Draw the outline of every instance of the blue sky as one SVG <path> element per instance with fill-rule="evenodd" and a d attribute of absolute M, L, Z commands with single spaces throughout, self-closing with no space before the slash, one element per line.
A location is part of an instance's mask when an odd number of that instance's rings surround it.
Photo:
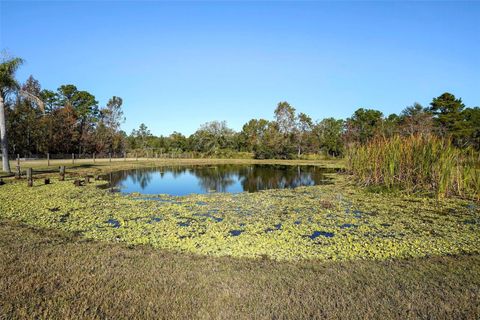
<path fill-rule="evenodd" d="M 226 120 L 231 127 L 237 130 L 251 118 L 272 118 L 274 108 L 279 101 L 288 101 L 299 111 L 307 113 L 315 120 L 326 117 L 347 118 L 359 107 L 375 108 L 387 114 L 397 112 L 416 101 L 426 105 L 436 96 L 448 91 L 462 98 L 467 106 L 480 106 L 480 2 L 159 2 L 155 1 L 141 2 L 90 1 L 76 2 L 11 2 L 2 0 L 0 6 L 0 48 L 25 59 L 27 63 L 18 71 L 18 79 L 23 81 L 31 74 L 40 81 L 44 88 L 55 89 L 62 84 L 71 83 L 94 94 L 103 106 L 111 95 L 122 96 L 127 120 L 123 127 L 128 132 L 143 122 L 156 134 L 170 134 L 173 130 L 191 135 L 202 123 L 213 120 Z"/>

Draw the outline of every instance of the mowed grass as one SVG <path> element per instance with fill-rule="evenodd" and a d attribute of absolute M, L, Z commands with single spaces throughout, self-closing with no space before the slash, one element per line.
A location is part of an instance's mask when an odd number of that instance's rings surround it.
<path fill-rule="evenodd" d="M 66 233 L 50 230 L 38 230 L 12 222 L 0 220 L 0 313 L 3 319 L 180 319 L 202 318 L 207 319 L 280 319 L 284 318 L 307 319 L 317 318 L 324 319 L 477 319 L 480 315 L 480 256 L 437 257 L 407 260 L 396 260 L 380 262 L 362 261 L 337 263 L 303 262 L 282 263 L 264 259 L 252 259 L 216 258 L 163 251 L 146 246 L 129 247 L 121 244 L 87 241 Z"/>

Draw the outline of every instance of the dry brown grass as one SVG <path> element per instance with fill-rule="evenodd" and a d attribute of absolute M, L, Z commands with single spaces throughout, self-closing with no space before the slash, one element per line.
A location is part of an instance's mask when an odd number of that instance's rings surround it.
<path fill-rule="evenodd" d="M 37 230 L 5 220 L 0 220 L 0 319 L 209 319 L 463 319 L 478 319 L 480 315 L 480 256 L 436 257 L 421 259 L 383 262 L 361 261 L 342 263 L 297 262 L 281 263 L 268 260 L 254 260 L 227 258 L 214 258 L 162 251 L 140 246 L 130 248 L 122 244 L 104 243 L 83 240 L 72 235 L 49 230 Z"/>

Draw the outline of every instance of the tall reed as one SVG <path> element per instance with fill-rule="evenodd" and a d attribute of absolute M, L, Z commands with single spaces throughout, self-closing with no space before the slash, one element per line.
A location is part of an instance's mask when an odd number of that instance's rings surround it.
<path fill-rule="evenodd" d="M 463 198 L 480 199 L 480 178 L 479 157 L 478 153 L 471 149 L 461 150 L 452 145 L 450 140 L 441 138 L 431 135 L 413 135 L 408 137 L 396 136 L 389 138 L 378 138 L 363 146 L 351 147 L 347 152 L 348 167 L 358 182 L 366 186 L 380 186 L 391 190 L 400 188 L 412 193 L 419 191 L 433 192 L 438 197 L 458 196 Z"/>

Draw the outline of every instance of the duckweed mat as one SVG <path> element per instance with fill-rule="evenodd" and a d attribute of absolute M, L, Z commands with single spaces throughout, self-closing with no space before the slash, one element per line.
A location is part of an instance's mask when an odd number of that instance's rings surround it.
<path fill-rule="evenodd" d="M 295 260 L 310 259 L 327 260 L 384 259 L 459 254 L 480 254 L 480 211 L 478 203 L 456 199 L 441 200 L 398 194 L 381 194 L 368 192 L 349 183 L 348 176 L 334 174 L 334 184 L 328 185 L 279 190 L 268 190 L 255 193 L 190 195 L 180 197 L 164 195 L 147 196 L 138 194 L 124 195 L 97 188 L 101 181 L 76 188 L 71 180 L 61 181 L 53 180 L 49 186 L 37 182 L 29 189 L 24 182 L 7 184 L 0 187 L 0 217 L 22 222 L 37 227 L 59 229 L 79 234 L 86 238 L 107 241 L 119 241 L 131 244 L 146 244 L 163 249 L 217 256 L 252 257 L 267 257 L 279 260 Z"/>

